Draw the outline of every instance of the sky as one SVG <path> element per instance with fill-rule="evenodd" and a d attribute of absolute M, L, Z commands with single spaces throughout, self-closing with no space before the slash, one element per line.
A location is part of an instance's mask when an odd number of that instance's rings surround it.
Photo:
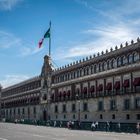
<path fill-rule="evenodd" d="M 51 29 L 51 55 L 55 69 L 56 68 L 83 58 L 90 55 L 96 54 L 102 51 L 110 50 L 111 47 L 120 46 L 121 42 L 124 46 L 126 40 L 129 44 L 133 38 L 134 41 L 140 36 L 140 1 L 136 0 L 0 0 L 0 83 L 2 87 L 6 87 L 27 79 L 36 76 L 40 75 L 43 62 L 43 58 L 48 52 L 49 44 L 49 40 L 45 38 L 43 45 L 39 50 L 38 43 L 48 29 L 50 20 L 52 24 Z"/>

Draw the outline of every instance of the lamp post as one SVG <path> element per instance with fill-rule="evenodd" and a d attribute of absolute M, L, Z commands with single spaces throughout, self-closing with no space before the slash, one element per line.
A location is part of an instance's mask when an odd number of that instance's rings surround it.
<path fill-rule="evenodd" d="M 77 93 L 76 96 L 76 97 L 78 101 L 78 123 L 80 127 L 80 97 Z"/>

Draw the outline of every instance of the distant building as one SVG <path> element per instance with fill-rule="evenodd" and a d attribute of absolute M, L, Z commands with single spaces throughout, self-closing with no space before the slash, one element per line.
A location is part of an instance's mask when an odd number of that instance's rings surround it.
<path fill-rule="evenodd" d="M 108 51 L 93 56 L 87 57 L 83 60 L 77 61 L 56 70 L 51 70 L 51 61 L 49 56 L 44 56 L 44 62 L 41 73 L 39 76 L 30 79 L 22 82 L 18 84 L 5 88 L 1 90 L 1 118 L 4 118 L 12 120 L 17 119 L 44 120 L 60 120 L 65 121 L 69 120 L 106 122 L 106 121 L 119 122 L 126 122 L 131 123 L 140 120 L 140 41 L 138 37 L 136 44 L 132 40 L 129 46 L 127 42 L 125 46 L 120 45 L 119 50 L 116 45 L 115 50 L 111 49 Z"/>

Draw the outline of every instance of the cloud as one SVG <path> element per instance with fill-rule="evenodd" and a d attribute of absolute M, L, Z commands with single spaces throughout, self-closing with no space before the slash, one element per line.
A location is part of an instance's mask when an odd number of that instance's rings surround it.
<path fill-rule="evenodd" d="M 2 48 L 7 49 L 12 47 L 21 45 L 21 39 L 17 37 L 10 33 L 2 31 L 0 31 L 0 48 Z"/>
<path fill-rule="evenodd" d="M 26 56 L 33 55 L 38 53 L 44 48 L 38 48 L 37 46 L 28 44 L 26 44 L 22 45 L 27 47 L 22 47 L 20 50 L 20 55 L 19 56 L 25 57 Z"/>
<path fill-rule="evenodd" d="M 0 10 L 5 10 L 10 11 L 11 10 L 22 2 L 24 0 L 0 0 Z"/>
<path fill-rule="evenodd" d="M 5 75 L 3 79 L 3 80 L 0 81 L 0 83 L 2 86 L 4 88 L 18 83 L 28 79 L 31 77 L 27 75 L 23 75 L 21 74 L 19 75 Z"/>
<path fill-rule="evenodd" d="M 98 25 L 91 19 L 89 21 L 91 27 L 88 27 L 88 29 L 81 31 L 81 36 L 85 36 L 89 40 L 87 41 L 83 40 L 78 42 L 73 45 L 67 43 L 67 47 L 63 47 L 63 50 L 59 51 L 58 49 L 57 53 L 58 54 L 54 56 L 56 60 L 60 60 L 65 59 L 66 61 L 73 60 L 78 57 L 86 57 L 84 56 L 95 54 L 99 52 L 104 51 L 107 49 L 110 50 L 111 46 L 114 49 L 116 45 L 118 46 L 122 43 L 123 45 L 126 41 L 130 42 L 133 38 L 135 40 L 139 35 L 140 30 L 139 26 L 140 22 L 139 18 L 137 18 L 136 13 L 140 13 L 140 2 L 138 1 L 128 0 L 120 1 L 116 3 L 113 1 L 108 1 L 104 0 L 103 3 L 98 3 L 97 5 L 96 1 L 82 0 L 73 0 L 77 3 L 89 9 L 94 13 L 95 11 L 100 15 L 98 23 Z M 133 13 L 134 15 L 132 19 L 132 17 Z M 94 16 L 93 20 L 95 20 Z M 105 9 L 102 8 L 104 7 Z"/>
<path fill-rule="evenodd" d="M 33 55 L 39 52 L 43 49 L 43 47 L 39 49 L 38 46 L 38 44 L 36 45 L 33 43 L 29 41 L 25 40 L 22 39 L 18 37 L 11 33 L 3 31 L 0 31 L 0 49 L 12 49 L 12 51 L 14 47 L 16 49 L 15 53 L 18 52 L 18 56 L 26 56 Z"/>
<path fill-rule="evenodd" d="M 61 50 L 61 52 L 58 52 L 59 56 L 56 56 L 56 59 L 68 59 L 72 58 L 85 56 L 89 55 L 96 54 L 99 52 L 104 51 L 104 53 L 106 49 L 110 50 L 111 46 L 114 49 L 117 44 L 118 46 L 122 43 L 123 44 L 127 41 L 132 41 L 130 40 L 135 39 L 138 37 L 139 33 L 140 30 L 137 30 L 137 33 L 134 28 L 130 28 L 129 25 L 123 24 L 119 24 L 121 25 L 108 26 L 104 27 L 94 28 L 89 29 L 82 32 L 84 34 L 90 38 L 91 37 L 92 39 L 86 42 L 84 41 L 80 42 L 77 44 L 73 46 L 69 47 L 66 49 Z M 66 52 L 68 53 L 65 53 Z"/>

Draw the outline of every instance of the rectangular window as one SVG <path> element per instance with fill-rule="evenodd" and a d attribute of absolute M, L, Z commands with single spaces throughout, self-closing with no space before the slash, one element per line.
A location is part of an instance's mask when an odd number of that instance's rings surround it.
<path fill-rule="evenodd" d="M 103 111 L 103 101 L 99 101 L 98 104 L 98 111 Z"/>
<path fill-rule="evenodd" d="M 55 111 L 53 112 L 57 113 L 58 111 L 58 107 L 59 106 L 55 105 Z"/>
<path fill-rule="evenodd" d="M 22 113 L 24 116 L 25 112 L 24 107 L 22 110 Z"/>
<path fill-rule="evenodd" d="M 111 100 L 110 103 L 110 110 L 116 110 L 116 101 L 115 100 Z"/>
<path fill-rule="evenodd" d="M 128 114 L 126 114 L 126 120 L 129 120 L 130 119 L 130 115 Z"/>
<path fill-rule="evenodd" d="M 36 107 L 33 108 L 33 113 L 36 114 Z"/>
<path fill-rule="evenodd" d="M 20 109 L 18 109 L 18 115 L 20 115 Z"/>
<path fill-rule="evenodd" d="M 76 107 L 75 104 L 72 104 L 72 110 L 73 112 L 76 111 Z"/>
<path fill-rule="evenodd" d="M 66 112 L 66 106 L 67 105 L 63 104 L 63 112 Z"/>
<path fill-rule="evenodd" d="M 140 98 L 136 98 L 135 101 L 135 109 L 140 109 Z"/>
<path fill-rule="evenodd" d="M 85 103 L 83 105 L 83 111 L 88 111 L 88 105 L 89 104 Z"/>
<path fill-rule="evenodd" d="M 137 120 L 140 120 L 140 114 L 137 114 Z"/>
<path fill-rule="evenodd" d="M 125 110 L 129 110 L 130 108 L 130 100 L 129 99 L 125 99 L 124 102 L 124 108 Z"/>

